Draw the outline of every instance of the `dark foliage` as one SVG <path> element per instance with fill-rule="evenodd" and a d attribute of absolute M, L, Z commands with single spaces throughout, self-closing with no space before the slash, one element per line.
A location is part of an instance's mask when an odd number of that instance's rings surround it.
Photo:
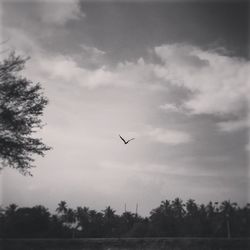
<path fill-rule="evenodd" d="M 42 127 L 42 122 L 40 118 L 48 101 L 43 95 L 41 86 L 39 83 L 35 83 L 21 76 L 20 73 L 24 68 L 25 62 L 28 60 L 23 58 L 12 53 L 7 59 L 0 63 L 0 160 L 3 166 L 9 166 L 19 170 L 21 173 L 25 174 L 30 173 L 29 169 L 33 166 L 32 162 L 35 160 L 31 157 L 35 154 L 43 156 L 45 151 L 51 149 L 43 143 L 40 138 L 35 138 L 32 136 L 36 131 Z"/>
<path fill-rule="evenodd" d="M 225 201 L 220 204 L 210 202 L 206 205 L 197 205 L 194 200 L 189 200 L 185 203 L 178 198 L 172 201 L 163 201 L 158 208 L 152 210 L 149 217 L 144 218 L 133 213 L 127 211 L 118 216 L 113 209 L 109 206 L 101 212 L 84 207 L 77 207 L 76 209 L 68 208 L 67 203 L 62 200 L 58 205 L 57 214 L 53 215 L 43 206 L 36 206 L 31 208 L 19 207 L 14 204 L 0 210 L 0 238 L 66 238 L 113 237 L 214 237 L 250 237 L 250 203 L 242 208 L 235 203 L 229 201 Z"/>

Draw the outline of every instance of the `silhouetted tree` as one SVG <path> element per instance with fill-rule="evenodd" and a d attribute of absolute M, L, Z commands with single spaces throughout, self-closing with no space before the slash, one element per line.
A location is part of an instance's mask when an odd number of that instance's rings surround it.
<path fill-rule="evenodd" d="M 172 236 L 176 236 L 178 235 L 182 236 L 182 232 L 184 228 L 184 227 L 180 226 L 183 225 L 183 220 L 185 213 L 185 208 L 184 210 L 185 205 L 181 199 L 180 198 L 176 198 L 176 199 L 172 201 L 171 205 L 172 209 L 172 215 L 174 219 L 173 228 L 172 227 L 173 233 L 174 235 Z"/>
<path fill-rule="evenodd" d="M 103 209 L 104 217 L 104 226 L 105 236 L 110 236 L 115 234 L 117 221 L 117 216 L 115 214 L 115 210 L 113 210 L 109 205 L 104 211 Z"/>
<path fill-rule="evenodd" d="M 221 213 L 221 217 L 223 224 L 223 236 L 226 236 L 231 239 L 232 229 L 235 229 L 237 221 L 235 220 L 236 218 L 236 210 L 238 209 L 237 207 L 237 203 L 232 203 L 229 201 L 223 201 L 221 204 L 220 209 Z"/>
<path fill-rule="evenodd" d="M 72 208 L 68 208 L 64 218 L 64 224 L 71 229 L 72 233 L 72 238 L 74 238 L 76 233 L 76 231 L 78 227 L 78 223 L 76 221 L 76 210 L 75 212 Z"/>
<path fill-rule="evenodd" d="M 60 203 L 59 203 L 57 208 L 56 209 L 57 212 L 61 215 L 65 215 L 67 211 L 67 203 L 64 201 L 60 201 Z"/>
<path fill-rule="evenodd" d="M 159 207 L 151 211 L 150 216 L 151 225 L 150 230 L 154 237 L 155 236 L 162 236 L 160 237 L 169 236 L 174 236 L 174 221 L 173 210 L 171 204 L 169 200 L 164 200 L 166 201 L 162 201 Z"/>
<path fill-rule="evenodd" d="M 201 236 L 200 234 L 202 233 L 201 228 L 201 220 L 199 216 L 199 209 L 197 205 L 194 200 L 190 199 L 186 202 L 186 213 L 185 220 L 186 230 L 188 234 L 188 236 Z"/>
<path fill-rule="evenodd" d="M 103 237 L 105 233 L 104 230 L 104 217 L 103 213 L 95 211 L 96 210 L 89 210 L 89 221 L 88 230 L 89 234 L 88 235 L 92 237 Z"/>
<path fill-rule="evenodd" d="M 45 107 L 49 101 L 47 99 L 43 94 L 41 86 L 39 83 L 34 83 L 20 75 L 21 70 L 22 71 L 27 60 L 21 57 L 11 53 L 9 57 L 1 62 L 0 63 L 0 165 L 3 167 L 9 166 L 18 170 L 24 174 L 30 174 L 30 168 L 34 167 L 33 162 L 33 154 L 44 156 L 45 151 L 51 149 L 43 143 L 41 139 L 32 137 L 33 135 L 38 129 L 42 128 L 41 116 Z"/>
<path fill-rule="evenodd" d="M 72 236 L 71 230 L 67 227 L 64 226 L 62 221 L 55 215 L 51 215 L 50 218 L 50 223 L 49 228 L 47 232 L 44 236 L 44 237 L 55 238 L 65 238 L 70 237 L 71 234 Z"/>
<path fill-rule="evenodd" d="M 172 201 L 166 200 L 161 202 L 160 206 L 152 210 L 149 218 L 137 215 L 130 212 L 126 212 L 121 215 L 117 215 L 113 209 L 109 206 L 102 212 L 98 212 L 87 207 L 68 208 L 66 202 L 62 201 L 58 204 L 57 215 L 51 215 L 45 207 L 41 206 L 37 206 L 30 208 L 22 207 L 12 204 L 5 208 L 0 210 L 0 237 L 7 237 L 11 238 L 16 237 L 44 238 L 51 237 L 59 238 L 82 237 L 150 237 L 158 236 L 165 237 L 228 237 L 229 232 L 231 237 L 250 237 L 250 231 L 249 227 L 250 217 L 250 203 L 241 209 L 236 203 L 225 201 L 219 204 L 210 202 L 206 205 L 203 204 L 199 205 L 192 199 L 188 200 L 185 204 L 179 198 Z M 230 227 L 228 230 L 227 221 Z"/>
<path fill-rule="evenodd" d="M 42 206 L 36 206 L 32 208 L 19 208 L 12 206 L 6 209 L 6 215 L 5 220 L 3 225 L 4 229 L 4 234 L 6 234 L 10 237 L 43 237 L 49 229 L 50 218 L 50 214 L 46 208 Z"/>
<path fill-rule="evenodd" d="M 119 223 L 120 225 L 120 233 L 121 235 L 125 235 L 128 234 L 133 227 L 134 225 L 138 220 L 137 215 L 128 211 L 124 212 L 120 217 Z"/>
<path fill-rule="evenodd" d="M 81 228 L 82 233 L 86 236 L 88 236 L 90 221 L 89 208 L 87 207 L 77 207 L 76 212 L 76 219 L 78 224 L 78 228 Z"/>

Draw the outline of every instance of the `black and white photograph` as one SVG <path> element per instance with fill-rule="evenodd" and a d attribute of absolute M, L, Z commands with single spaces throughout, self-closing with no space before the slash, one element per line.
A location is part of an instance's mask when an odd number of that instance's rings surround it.
<path fill-rule="evenodd" d="M 250 246 L 250 146 L 249 138 L 250 118 L 249 102 L 250 94 L 250 47 L 249 24 L 250 2 L 246 0 L 62 0 L 1 0 L 0 5 L 0 248 L 4 250 L 247 250 Z"/>

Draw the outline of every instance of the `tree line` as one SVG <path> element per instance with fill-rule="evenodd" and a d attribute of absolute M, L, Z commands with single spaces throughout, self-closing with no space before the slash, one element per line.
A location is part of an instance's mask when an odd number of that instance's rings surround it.
<path fill-rule="evenodd" d="M 177 198 L 171 201 L 169 200 L 162 201 L 160 205 L 151 211 L 149 217 L 144 217 L 132 212 L 126 211 L 120 215 L 116 214 L 116 211 L 109 206 L 100 212 L 85 206 L 80 206 L 74 209 L 69 207 L 65 201 L 60 202 L 54 214 L 50 213 L 46 207 L 40 205 L 32 207 L 22 207 L 12 204 L 0 211 L 0 238 L 67 238 L 102 237 L 229 237 L 250 237 L 250 203 L 243 207 L 229 201 L 217 202 L 210 202 L 206 205 L 202 204 L 200 205 L 191 199 L 184 203 L 181 199 Z"/>

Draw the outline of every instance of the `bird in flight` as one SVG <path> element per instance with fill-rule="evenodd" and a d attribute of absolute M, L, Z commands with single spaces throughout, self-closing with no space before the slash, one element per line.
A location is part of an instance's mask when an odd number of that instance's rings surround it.
<path fill-rule="evenodd" d="M 136 138 L 132 138 L 126 141 L 120 134 L 119 136 L 124 143 L 124 144 L 128 144 L 129 141 L 130 143 L 130 141 L 135 139 Z"/>

